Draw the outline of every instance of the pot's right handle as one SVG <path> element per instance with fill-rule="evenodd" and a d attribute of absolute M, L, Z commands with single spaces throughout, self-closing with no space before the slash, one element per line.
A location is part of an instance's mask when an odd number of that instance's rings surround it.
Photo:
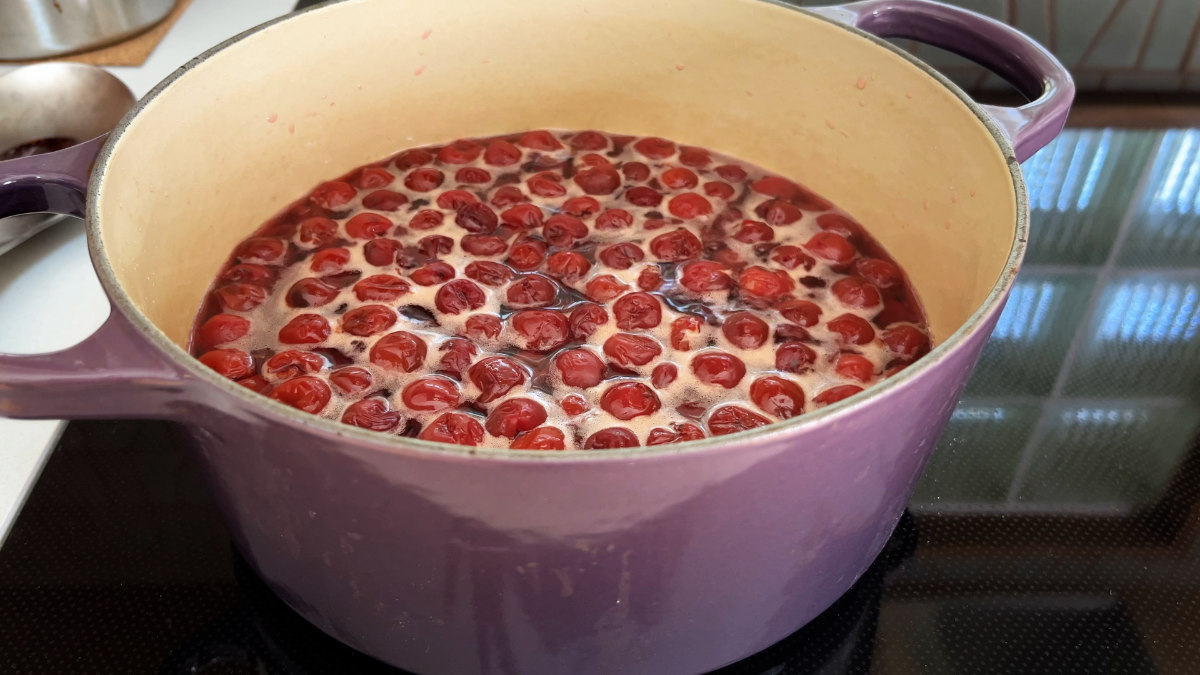
<path fill-rule="evenodd" d="M 805 9 L 880 37 L 910 39 L 936 46 L 969 59 L 991 70 L 1015 86 L 1031 102 L 1019 107 L 983 106 L 1010 139 L 1018 161 L 1023 161 L 1050 142 L 1063 128 L 1074 97 L 1075 87 L 1069 72 L 1050 52 L 1026 35 L 1001 22 L 965 9 L 928 0 L 865 0 L 842 5 Z"/>

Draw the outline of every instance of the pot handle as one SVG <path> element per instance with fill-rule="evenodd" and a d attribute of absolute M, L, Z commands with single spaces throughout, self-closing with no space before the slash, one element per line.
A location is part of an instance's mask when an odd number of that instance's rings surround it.
<path fill-rule="evenodd" d="M 1056 137 L 1065 124 L 1075 92 L 1074 83 L 1067 69 L 1048 51 L 1032 39 L 1004 23 L 968 10 L 928 0 L 864 0 L 841 5 L 805 9 L 812 12 L 883 38 L 911 39 L 938 47 L 972 60 L 989 69 L 1015 86 L 1031 102 L 1018 107 L 982 105 L 1013 144 L 1017 160 L 1023 162 Z"/>
<path fill-rule="evenodd" d="M 35 419 L 111 418 L 115 417 L 172 418 L 188 378 L 147 342 L 118 311 L 110 311 L 109 317 L 97 331 L 77 345 L 58 352 L 30 355 L 0 354 L 0 417 Z M 84 216 L 89 170 L 106 138 L 102 136 L 60 151 L 0 162 L 0 217 L 45 212 Z"/>

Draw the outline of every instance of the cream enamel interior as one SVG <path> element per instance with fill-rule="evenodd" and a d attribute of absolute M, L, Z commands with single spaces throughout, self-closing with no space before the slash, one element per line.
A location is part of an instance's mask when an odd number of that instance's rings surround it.
<path fill-rule="evenodd" d="M 206 288 L 237 241 L 315 184 L 411 145 L 545 127 L 656 135 L 725 152 L 797 179 L 855 215 L 907 269 L 927 309 L 936 337 L 948 337 L 979 308 L 1003 272 L 1017 223 L 1015 188 L 1005 157 L 988 129 L 954 93 L 907 60 L 824 20 L 758 0 L 508 0 L 423 3 L 351 0 L 303 14 L 243 39 L 195 66 L 149 102 L 113 147 L 93 210 L 112 272 L 138 308 L 174 342 L 183 346 Z"/>

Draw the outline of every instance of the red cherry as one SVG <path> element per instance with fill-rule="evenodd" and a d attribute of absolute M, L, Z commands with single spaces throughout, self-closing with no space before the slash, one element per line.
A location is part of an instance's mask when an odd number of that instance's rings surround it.
<path fill-rule="evenodd" d="M 658 389 L 662 389 L 670 385 L 678 377 L 678 369 L 676 365 L 672 363 L 662 363 L 655 367 L 651 375 L 651 382 L 654 387 Z"/>
<path fill-rule="evenodd" d="M 569 339 L 570 328 L 567 316 L 562 312 L 554 310 L 521 310 L 514 313 L 510 318 L 511 327 L 524 339 L 524 348 L 532 351 L 545 352 L 551 351 L 565 344 Z"/>
<path fill-rule="evenodd" d="M 816 257 L 831 261 L 839 265 L 850 262 L 854 257 L 856 252 L 852 244 L 844 237 L 834 232 L 823 231 L 816 233 L 803 246 Z"/>
<path fill-rule="evenodd" d="M 691 192 L 687 192 L 672 197 L 668 205 L 669 212 L 674 216 L 685 219 L 693 219 L 712 214 L 712 205 L 704 196 Z"/>
<path fill-rule="evenodd" d="M 852 379 L 862 382 L 868 382 L 873 378 L 875 368 L 873 363 L 865 357 L 857 354 L 851 354 L 848 353 L 839 355 L 836 363 L 835 370 L 838 374 L 845 378 Z"/>
<path fill-rule="evenodd" d="M 426 412 L 434 412 L 452 408 L 458 405 L 460 398 L 458 386 L 453 382 L 447 379 L 436 377 L 423 377 L 410 383 L 402 390 L 402 399 L 405 405 L 411 410 Z"/>
<path fill-rule="evenodd" d="M 372 397 L 358 401 L 347 406 L 342 415 L 341 422 L 374 431 L 385 432 L 393 429 L 398 426 L 403 416 L 400 412 L 391 410 L 387 400 L 379 397 Z"/>
<path fill-rule="evenodd" d="M 881 304 L 881 297 L 877 288 L 863 279 L 855 277 L 844 277 L 833 284 L 832 289 L 833 294 L 845 305 L 856 308 L 869 308 Z"/>
<path fill-rule="evenodd" d="M 734 235 L 734 239 L 741 242 L 751 244 L 772 241 L 775 234 L 773 229 L 764 223 L 752 220 L 744 220 Z"/>
<path fill-rule="evenodd" d="M 453 267 L 444 262 L 438 261 L 420 267 L 410 272 L 410 277 L 414 283 L 423 286 L 431 286 L 443 283 L 455 277 L 456 273 Z"/>
<path fill-rule="evenodd" d="M 756 207 L 755 212 L 766 223 L 773 226 L 788 225 L 797 222 L 803 215 L 800 209 L 788 202 L 781 200 L 775 199 L 766 201 Z"/>
<path fill-rule="evenodd" d="M 263 364 L 262 375 L 272 381 L 286 380 L 298 376 L 318 373 L 326 367 L 327 363 L 323 357 L 315 353 L 297 350 L 285 350 L 274 355 Z"/>
<path fill-rule="evenodd" d="M 428 150 L 421 148 L 417 148 L 404 151 L 398 154 L 394 160 L 394 165 L 401 171 L 406 171 L 412 168 L 430 163 L 433 159 L 433 155 Z"/>
<path fill-rule="evenodd" d="M 599 132 L 590 131 L 582 131 L 574 135 L 570 140 L 571 147 L 576 150 L 600 150 L 607 149 L 609 144 L 607 137 Z"/>
<path fill-rule="evenodd" d="M 574 416 L 582 414 L 590 409 L 584 398 L 576 393 L 563 398 L 561 402 L 561 406 L 568 415 Z"/>
<path fill-rule="evenodd" d="M 588 195 L 610 195 L 621 186 L 621 175 L 615 168 L 599 166 L 585 169 L 574 175 L 574 182 Z"/>
<path fill-rule="evenodd" d="M 332 301 L 340 293 L 337 288 L 319 279 L 313 278 L 303 278 L 292 285 L 285 296 L 288 306 L 298 308 L 322 306 Z"/>
<path fill-rule="evenodd" d="M 712 162 L 712 158 L 707 150 L 700 148 L 685 146 L 681 146 L 679 161 L 682 165 L 698 168 L 703 168 Z"/>
<path fill-rule="evenodd" d="M 789 342 L 782 345 L 777 349 L 775 361 L 776 369 L 784 372 L 795 373 L 800 373 L 808 371 L 816 359 L 816 352 L 807 345 L 797 342 Z"/>
<path fill-rule="evenodd" d="M 496 189 L 489 201 L 492 205 L 498 208 L 506 208 L 513 205 L 529 201 L 529 199 L 516 185 L 505 185 Z"/>
<path fill-rule="evenodd" d="M 855 385 L 840 385 L 825 390 L 813 398 L 814 403 L 820 406 L 830 405 L 863 391 L 863 388 Z"/>
<path fill-rule="evenodd" d="M 519 140 L 517 144 L 523 147 L 543 151 L 553 151 L 563 148 L 562 144 L 549 132 L 544 130 L 526 131 Z"/>
<path fill-rule="evenodd" d="M 571 349 L 561 353 L 554 359 L 554 363 L 559 371 L 563 383 L 568 386 L 587 389 L 600 384 L 604 378 L 605 365 L 594 353 L 586 349 Z"/>
<path fill-rule="evenodd" d="M 728 200 L 734 196 L 735 190 L 732 186 L 727 183 L 720 181 L 709 181 L 704 184 L 703 188 L 706 195 L 717 199 Z"/>
<path fill-rule="evenodd" d="M 311 414 L 317 414 L 327 405 L 331 397 L 331 390 L 322 380 L 311 376 L 304 376 L 285 381 L 279 385 L 270 393 L 270 397 L 292 407 Z"/>
<path fill-rule="evenodd" d="M 479 156 L 483 149 L 481 145 L 476 141 L 463 139 L 454 141 L 438 151 L 438 160 L 447 164 L 468 164 L 472 162 Z"/>
<path fill-rule="evenodd" d="M 776 376 L 766 376 L 755 380 L 750 387 L 750 397 L 760 409 L 780 419 L 784 419 L 796 416 L 804 412 L 805 397 L 801 388 L 793 382 Z"/>
<path fill-rule="evenodd" d="M 502 396 L 515 387 L 524 383 L 526 379 L 525 373 L 514 361 L 502 356 L 495 356 L 485 358 L 471 366 L 468 371 L 468 376 L 471 381 L 481 392 L 477 400 L 481 403 L 487 403 Z"/>
<path fill-rule="evenodd" d="M 724 435 L 747 430 L 767 425 L 771 422 L 762 416 L 738 406 L 732 405 L 725 405 L 717 409 L 709 416 L 708 425 L 710 432 L 714 435 Z"/>
<path fill-rule="evenodd" d="M 394 325 L 397 319 L 396 313 L 390 308 L 383 305 L 371 304 L 351 309 L 342 316 L 342 331 L 360 337 L 368 337 L 384 331 Z"/>
<path fill-rule="evenodd" d="M 202 363 L 223 376 L 235 380 L 251 375 L 254 371 L 253 359 L 246 352 L 236 349 L 217 349 L 205 353 L 198 358 Z"/>
<path fill-rule="evenodd" d="M 500 286 L 508 282 L 513 276 L 512 270 L 503 264 L 487 261 L 476 261 L 469 264 L 465 269 L 464 273 L 467 277 L 487 286 Z"/>
<path fill-rule="evenodd" d="M 267 290 L 261 286 L 249 283 L 229 283 L 218 287 L 215 292 L 223 309 L 230 311 L 248 311 L 255 308 L 264 301 L 267 295 Z"/>
<path fill-rule="evenodd" d="M 525 182 L 531 193 L 542 197 L 551 198 L 563 197 L 566 193 L 566 188 L 559 182 L 539 174 L 530 178 Z"/>
<path fill-rule="evenodd" d="M 672 423 L 673 430 L 658 427 L 651 430 L 648 435 L 646 445 L 651 446 L 684 442 L 704 438 L 704 433 L 698 426 L 688 423 Z"/>
<path fill-rule="evenodd" d="M 875 258 L 860 258 L 854 263 L 858 272 L 865 279 L 879 288 L 890 288 L 901 281 L 902 275 L 898 267 L 889 261 Z"/>
<path fill-rule="evenodd" d="M 517 437 L 510 445 L 510 449 L 533 450 L 565 450 L 565 438 L 562 431 L 554 427 L 543 426 L 532 430 Z"/>
<path fill-rule="evenodd" d="M 617 327 L 626 330 L 648 329 L 656 327 L 661 323 L 662 313 L 661 303 L 653 296 L 644 292 L 634 292 L 620 297 L 613 305 L 613 314 L 616 319 Z"/>
<path fill-rule="evenodd" d="M 260 376 L 256 375 L 252 375 L 236 381 L 236 383 L 254 392 L 265 395 L 273 386 Z"/>
<path fill-rule="evenodd" d="M 318 248 L 329 245 L 337 237 L 338 229 L 337 223 L 329 218 L 319 217 L 313 217 L 305 220 L 300 224 L 299 233 L 299 239 L 302 243 L 307 244 L 314 248 Z"/>
<path fill-rule="evenodd" d="M 385 267 L 394 264 L 401 247 L 400 242 L 393 239 L 381 239 L 368 240 L 363 246 L 364 258 L 368 264 L 378 267 Z M 347 263 L 349 257 L 347 253 Z"/>
<path fill-rule="evenodd" d="M 385 217 L 375 213 L 363 212 L 352 217 L 346 224 L 346 233 L 354 239 L 371 239 L 383 236 L 393 227 L 393 223 Z"/>
<path fill-rule="evenodd" d="M 504 401 L 496 406 L 488 416 L 484 426 L 491 435 L 514 438 L 520 433 L 534 429 L 546 421 L 547 414 L 543 406 L 531 399 L 525 398 L 513 398 Z"/>
<path fill-rule="evenodd" d="M 767 196 L 785 200 L 789 200 L 799 193 L 800 187 L 793 182 L 784 178 L 775 176 L 766 176 L 753 182 L 750 187 L 755 192 Z"/>
<path fill-rule="evenodd" d="M 715 167 L 715 172 L 724 180 L 733 183 L 739 183 L 743 181 L 747 178 L 747 174 L 743 168 L 737 165 L 728 164 Z"/>
<path fill-rule="evenodd" d="M 912 361 L 927 353 L 930 349 L 930 341 L 928 336 L 917 327 L 907 324 L 899 324 L 888 327 L 884 332 L 882 339 L 884 343 L 895 356 L 906 361 Z"/>
<path fill-rule="evenodd" d="M 643 260 L 644 254 L 640 247 L 629 242 L 622 242 L 600 250 L 598 257 L 606 266 L 620 270 L 629 269 L 635 263 Z"/>
<path fill-rule="evenodd" d="M 812 327 L 818 323 L 822 310 L 817 304 L 807 300 L 795 299 L 786 301 L 778 306 L 781 315 L 788 320 L 804 327 Z"/>
<path fill-rule="evenodd" d="M 222 281 L 260 284 L 266 286 L 272 285 L 276 279 L 276 273 L 274 268 L 251 263 L 241 263 L 228 268 L 220 277 Z M 347 261 L 349 256 L 347 251 Z"/>
<path fill-rule="evenodd" d="M 252 237 L 244 241 L 235 249 L 234 258 L 239 262 L 255 262 L 265 264 L 269 264 L 279 261 L 284 255 L 288 247 L 282 240 L 266 237 Z"/>
<path fill-rule="evenodd" d="M 420 239 L 417 243 L 418 250 L 423 255 L 430 258 L 434 258 L 440 255 L 448 253 L 452 250 L 454 241 L 448 237 L 441 235 L 429 235 Z"/>
<path fill-rule="evenodd" d="M 473 184 L 485 184 L 491 182 L 492 178 L 491 173 L 484 169 L 476 167 L 463 167 L 458 170 L 455 175 L 455 179 L 458 183 Z"/>
<path fill-rule="evenodd" d="M 428 230 L 441 226 L 444 221 L 444 214 L 440 211 L 429 209 L 422 209 L 413 215 L 408 224 L 408 227 L 415 230 Z"/>
<path fill-rule="evenodd" d="M 493 209 L 486 204 L 475 202 L 461 207 L 456 214 L 455 223 L 469 232 L 477 234 L 491 234 L 499 224 L 499 218 Z"/>
<path fill-rule="evenodd" d="M 507 243 L 498 236 L 490 235 L 469 234 L 463 236 L 460 242 L 462 249 L 466 252 L 473 255 L 484 257 L 497 256 L 503 254 L 508 248 Z"/>
<path fill-rule="evenodd" d="M 663 284 L 663 280 L 661 274 L 657 265 L 648 265 L 640 271 L 637 282 L 638 286 L 641 290 L 649 292 L 658 290 Z"/>
<path fill-rule="evenodd" d="M 436 205 L 441 209 L 452 210 L 456 211 L 466 205 L 480 201 L 473 194 L 461 189 L 452 189 L 444 192 L 439 195 L 435 201 Z"/>
<path fill-rule="evenodd" d="M 717 262 L 706 260 L 701 260 L 684 264 L 681 269 L 680 284 L 690 290 L 700 293 L 711 291 L 729 289 L 732 285 L 732 280 L 724 270 L 724 266 Z"/>
<path fill-rule="evenodd" d="M 804 328 L 797 325 L 784 323 L 776 325 L 775 334 L 775 341 L 781 343 L 795 341 L 811 341 L 811 334 Z"/>
<path fill-rule="evenodd" d="M 698 186 L 698 178 L 694 172 L 689 169 L 680 167 L 667 169 L 662 175 L 660 179 L 663 185 L 670 189 L 677 190 L 689 190 Z"/>
<path fill-rule="evenodd" d="M 857 345 L 867 344 L 874 340 L 875 332 L 870 323 L 861 317 L 847 313 L 829 321 L 826 325 L 829 330 L 839 334 L 842 340 L 847 343 Z"/>
<path fill-rule="evenodd" d="M 407 331 L 397 331 L 388 334 L 376 341 L 369 353 L 370 362 L 387 370 L 413 372 L 423 365 L 427 354 L 427 348 L 425 342 L 417 336 Z"/>
<path fill-rule="evenodd" d="M 607 231 L 624 229 L 632 226 L 633 222 L 633 217 L 629 212 L 622 209 L 606 209 L 598 215 L 595 222 L 595 226 L 597 230 Z"/>
<path fill-rule="evenodd" d="M 604 308 L 592 303 L 581 303 L 573 308 L 569 318 L 570 327 L 572 338 L 576 340 L 586 340 L 596 331 L 598 327 L 608 322 L 608 314 Z"/>
<path fill-rule="evenodd" d="M 484 152 L 484 161 L 491 166 L 507 166 L 518 163 L 522 157 L 522 151 L 510 142 L 498 139 L 490 142 Z"/>
<path fill-rule="evenodd" d="M 641 445 L 636 435 L 627 429 L 616 427 L 610 427 L 596 432 L 587 438 L 584 445 L 585 449 L 613 449 L 635 447 Z"/>
<path fill-rule="evenodd" d="M 572 284 L 584 277 L 591 268 L 591 264 L 582 254 L 572 251 L 559 251 L 549 256 L 546 262 L 548 275 L 568 284 Z"/>
<path fill-rule="evenodd" d="M 622 165 L 621 169 L 622 173 L 626 179 L 632 182 L 640 182 L 646 180 L 650 175 L 650 169 L 646 164 L 639 162 L 627 162 Z"/>
<path fill-rule="evenodd" d="M 486 303 L 486 294 L 478 285 L 471 281 L 464 279 L 455 279 L 445 284 L 439 288 L 435 296 L 435 305 L 438 311 L 448 314 L 457 314 L 478 309 Z"/>
<path fill-rule="evenodd" d="M 366 208 L 378 211 L 397 211 L 401 207 L 408 203 L 408 198 L 404 194 L 389 190 L 376 190 L 366 195 L 363 199 L 362 204 Z"/>
<path fill-rule="evenodd" d="M 418 437 L 422 440 L 433 441 L 470 446 L 476 446 L 483 440 L 484 430 L 478 421 L 471 417 L 461 413 L 449 412 L 441 415 L 422 430 Z"/>
<path fill-rule="evenodd" d="M 426 167 L 414 169 L 404 178 L 404 183 L 407 188 L 416 192 L 429 192 L 441 186 L 444 181 L 444 174 L 440 170 Z"/>
<path fill-rule="evenodd" d="M 327 339 L 331 332 L 331 327 L 326 319 L 316 314 L 298 314 L 278 331 L 278 341 L 285 344 L 317 344 Z"/>
<path fill-rule="evenodd" d="M 750 312 L 738 311 L 727 316 L 722 326 L 722 331 L 725 337 L 736 347 L 747 350 L 757 349 L 765 343 L 770 334 L 770 329 L 767 323 Z"/>
<path fill-rule="evenodd" d="M 595 198 L 585 196 L 571 198 L 562 204 L 562 211 L 576 217 L 585 218 L 598 213 L 601 209 L 601 205 Z"/>
<path fill-rule="evenodd" d="M 676 153 L 676 145 L 671 141 L 657 137 L 645 137 L 634 143 L 633 147 L 637 152 L 650 159 L 659 160 L 669 157 Z"/>
<path fill-rule="evenodd" d="M 335 390 L 346 396 L 357 394 L 367 390 L 371 386 L 373 378 L 367 369 L 355 366 L 350 366 L 333 371 L 329 376 L 330 382 Z"/>
<path fill-rule="evenodd" d="M 477 351 L 476 347 L 468 340 L 460 338 L 451 338 L 439 345 L 439 351 L 444 352 L 439 363 L 439 370 L 461 380 L 463 374 L 469 366 Z"/>
<path fill-rule="evenodd" d="M 697 317 L 689 315 L 677 318 L 672 323 L 670 340 L 673 348 L 680 351 L 690 351 L 694 346 L 691 339 L 692 335 L 699 335 L 701 323 Z"/>
<path fill-rule="evenodd" d="M 619 420 L 629 420 L 639 416 L 648 415 L 660 410 L 661 404 L 656 394 L 649 387 L 639 382 L 619 382 L 610 387 L 601 395 L 600 406 Z"/>
<path fill-rule="evenodd" d="M 464 327 L 464 333 L 467 337 L 477 340 L 495 339 L 499 336 L 502 330 L 502 324 L 498 316 L 487 314 L 477 314 L 469 317 L 466 321 Z"/>
<path fill-rule="evenodd" d="M 837 233 L 849 241 L 854 242 L 862 240 L 864 236 L 863 228 L 858 223 L 847 217 L 836 213 L 828 213 L 818 217 L 817 222 L 818 226 L 823 230 Z"/>
<path fill-rule="evenodd" d="M 669 262 L 678 262 L 698 258 L 704 249 L 700 240 L 690 230 L 679 228 L 670 232 L 658 235 L 650 241 L 650 252 L 657 260 Z"/>
<path fill-rule="evenodd" d="M 737 385 L 745 375 L 746 371 L 744 363 L 737 357 L 727 353 L 718 351 L 709 351 L 698 354 L 691 359 L 691 368 L 698 380 L 702 383 L 731 389 Z"/>
<path fill-rule="evenodd" d="M 543 238 L 552 246 L 563 248 L 570 248 L 577 239 L 585 239 L 589 234 L 586 226 L 579 218 L 562 213 L 551 216 L 543 227 Z"/>
<path fill-rule="evenodd" d="M 626 200 L 635 205 L 648 208 L 656 207 L 662 202 L 662 194 L 651 188 L 644 186 L 635 186 L 626 190 L 623 196 Z"/>
<path fill-rule="evenodd" d="M 744 294 L 770 300 L 777 299 L 789 293 L 794 287 L 794 282 L 783 272 L 774 272 L 760 266 L 749 266 L 739 275 L 738 284 Z"/>
<path fill-rule="evenodd" d="M 383 274 L 369 276 L 355 284 L 353 290 L 357 298 L 361 301 L 391 302 L 410 291 L 410 287 L 407 281 L 394 275 Z"/>
<path fill-rule="evenodd" d="M 515 269 L 523 271 L 531 271 L 539 268 L 545 257 L 547 248 L 544 242 L 531 239 L 522 239 L 515 243 L 510 251 L 507 261 Z"/>
<path fill-rule="evenodd" d="M 618 297 L 631 288 L 612 275 L 605 274 L 593 278 L 587 283 L 585 291 L 588 298 L 600 302 L 606 302 Z"/>
<path fill-rule="evenodd" d="M 619 333 L 611 336 L 604 342 L 603 349 L 604 353 L 614 362 L 621 366 L 628 367 L 645 365 L 661 354 L 662 349 L 658 342 L 647 336 Z"/>
<path fill-rule="evenodd" d="M 357 192 L 353 186 L 342 181 L 332 181 L 321 184 L 310 193 L 309 198 L 310 203 L 323 209 L 334 210 L 347 204 L 356 196 Z"/>
<path fill-rule="evenodd" d="M 510 285 L 506 295 L 508 303 L 517 306 L 544 306 L 553 302 L 558 292 L 557 286 L 551 280 L 539 275 L 527 274 L 519 277 Z"/>
<path fill-rule="evenodd" d="M 814 259 L 803 252 L 799 247 L 791 245 L 781 245 L 774 250 L 771 256 L 771 260 L 778 263 L 787 269 L 792 270 L 802 265 L 809 271 L 815 263 Z"/>

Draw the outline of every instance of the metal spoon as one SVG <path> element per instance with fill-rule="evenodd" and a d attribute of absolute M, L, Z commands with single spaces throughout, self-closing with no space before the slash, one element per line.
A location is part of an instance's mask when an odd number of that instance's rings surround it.
<path fill-rule="evenodd" d="M 51 146 L 59 148 L 85 142 L 110 131 L 137 100 L 124 83 L 103 69 L 79 63 L 45 63 L 18 68 L 0 76 L 0 155 L 11 148 L 50 139 L 68 139 Z M 49 226 L 65 220 L 68 216 L 33 214 L 0 219 L 0 255 Z"/>

